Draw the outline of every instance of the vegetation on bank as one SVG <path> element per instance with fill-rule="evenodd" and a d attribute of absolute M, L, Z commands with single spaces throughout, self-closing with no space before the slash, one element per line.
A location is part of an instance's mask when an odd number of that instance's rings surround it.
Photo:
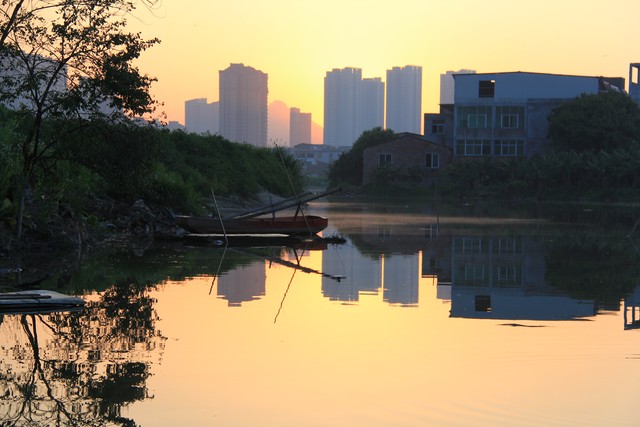
<path fill-rule="evenodd" d="M 63 121 L 58 123 L 47 123 L 45 139 L 50 138 L 58 141 L 41 160 L 31 179 L 27 183 L 31 194 L 28 202 L 39 204 L 39 213 L 45 216 L 57 213 L 61 204 L 68 206 L 76 213 L 82 213 L 94 195 L 98 195 L 129 203 L 141 197 L 145 202 L 166 206 L 181 213 L 196 213 L 202 211 L 203 205 L 211 200 L 211 191 L 221 196 L 249 197 L 261 191 L 266 191 L 280 195 L 290 195 L 293 191 L 290 178 L 297 192 L 303 186 L 299 163 L 282 148 L 263 148 L 231 142 L 218 135 L 204 136 L 177 131 L 171 132 L 154 127 L 129 124 L 110 125 L 96 120 L 89 125 Z M 7 224 L 14 224 L 18 213 L 21 182 L 20 113 L 2 109 L 0 117 L 0 162 L 5 166 L 0 177 L 0 219 Z M 58 132 L 64 132 L 65 139 L 57 139 Z"/>
<path fill-rule="evenodd" d="M 360 190 L 369 194 L 420 194 L 437 191 L 440 196 L 456 198 L 490 197 L 500 199 L 521 199 L 585 201 L 640 201 L 640 107 L 625 94 L 612 91 L 595 95 L 583 95 L 556 108 L 549 117 L 549 129 L 550 147 L 546 154 L 529 159 L 501 157 L 464 158 L 442 168 L 433 187 L 426 189 L 416 184 L 415 175 L 411 170 L 387 165 L 378 169 L 371 185 Z M 364 149 L 395 138 L 394 133 L 377 128 L 363 133 L 353 149 L 343 155 L 332 167 L 329 174 L 331 185 L 362 186 L 362 165 Z"/>

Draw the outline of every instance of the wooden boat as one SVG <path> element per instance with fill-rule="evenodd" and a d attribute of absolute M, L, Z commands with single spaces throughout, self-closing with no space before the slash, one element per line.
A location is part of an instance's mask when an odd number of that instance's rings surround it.
<path fill-rule="evenodd" d="M 85 305 L 84 300 L 78 297 L 65 295 L 54 291 L 44 290 L 30 290 L 17 292 L 0 293 L 0 314 L 41 312 L 48 312 L 70 310 L 79 308 Z"/>
<path fill-rule="evenodd" d="M 188 232 L 198 234 L 225 235 L 284 235 L 288 236 L 313 235 L 325 229 L 328 224 L 327 218 L 313 215 L 288 216 L 264 218 L 233 219 L 221 220 L 220 218 L 206 217 L 182 216 L 175 216 L 176 224 Z"/>

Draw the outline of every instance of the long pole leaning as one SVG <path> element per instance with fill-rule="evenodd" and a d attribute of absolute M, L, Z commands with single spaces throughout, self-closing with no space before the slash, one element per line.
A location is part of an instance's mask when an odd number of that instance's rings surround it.
<path fill-rule="evenodd" d="M 222 228 L 225 241 L 225 244 L 228 244 L 228 239 L 221 213 L 218 205 L 217 202 L 213 188 L 211 188 L 211 192 L 214 203 L 214 205 L 216 209 L 217 215 L 220 221 L 221 227 Z"/>
<path fill-rule="evenodd" d="M 278 152 L 282 165 L 287 177 L 297 202 L 296 217 L 299 211 L 304 220 L 306 225 L 309 232 L 309 237 L 312 237 L 313 234 L 310 226 L 302 208 L 302 203 L 297 193 L 294 185 L 287 168 L 283 157 L 281 149 L 278 150 Z"/>

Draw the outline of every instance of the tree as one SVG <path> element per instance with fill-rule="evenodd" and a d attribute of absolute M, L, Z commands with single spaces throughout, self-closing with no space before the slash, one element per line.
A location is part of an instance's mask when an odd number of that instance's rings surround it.
<path fill-rule="evenodd" d="M 331 186 L 336 186 L 342 184 L 362 185 L 363 171 L 363 154 L 366 149 L 380 144 L 385 143 L 397 138 L 393 130 L 377 127 L 362 133 L 349 151 L 342 154 L 331 166 L 328 177 Z"/>
<path fill-rule="evenodd" d="M 623 93 L 614 91 L 609 91 L 601 94 L 584 94 L 573 100 L 565 103 L 553 110 L 549 117 L 549 127 L 548 134 L 552 142 L 552 146 L 562 150 L 572 150 L 578 152 L 591 150 L 596 152 L 613 150 L 617 148 L 630 148 L 640 143 L 640 108 L 630 97 Z"/>
<path fill-rule="evenodd" d="M 156 39 L 144 40 L 141 35 L 125 32 L 126 18 L 134 9 L 134 2 L 122 0 L 91 0 L 81 1 L 47 0 L 25 2 L 21 0 L 3 0 L 0 27 L 0 102 L 22 113 L 19 125 L 24 136 L 19 144 L 22 168 L 20 180 L 22 188 L 36 187 L 37 172 L 47 171 L 49 157 L 59 142 L 66 137 L 58 131 L 73 132 L 74 128 L 55 126 L 56 121 L 76 120 L 77 129 L 98 118 L 111 121 L 142 116 L 155 110 L 155 102 L 148 93 L 154 79 L 142 74 L 132 63 L 144 51 L 160 41 Z M 21 214 L 25 192 L 21 196 L 17 232 L 19 239 L 21 232 Z M 155 0 L 144 0 L 143 4 L 152 5 Z"/>
<path fill-rule="evenodd" d="M 0 46 L 4 45 L 5 41 L 14 28 L 32 19 L 37 16 L 43 15 L 62 7 L 68 6 L 74 3 L 82 3 L 75 0 L 33 0 L 26 2 L 23 0 L 2 0 L 0 4 Z M 152 8 L 159 4 L 159 0 L 139 0 L 146 7 Z M 121 0 L 117 2 L 123 6 L 119 9 L 126 11 L 130 2 L 125 0 Z M 96 4 L 96 1 L 88 1 L 92 4 Z"/>

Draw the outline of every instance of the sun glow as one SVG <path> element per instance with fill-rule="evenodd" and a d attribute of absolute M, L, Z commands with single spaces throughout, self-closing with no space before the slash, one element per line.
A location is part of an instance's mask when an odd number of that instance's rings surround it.
<path fill-rule="evenodd" d="M 162 102 L 169 119 L 184 122 L 184 100 L 206 97 L 210 102 L 218 99 L 218 71 L 239 62 L 261 70 L 269 75 L 269 102 L 279 100 L 313 114 L 313 121 L 323 124 L 323 77 L 332 68 L 354 67 L 363 68 L 363 77 L 386 77 L 386 70 L 394 66 L 414 65 L 423 66 L 423 112 L 437 112 L 439 99 L 439 75 L 449 70 L 473 69 L 479 72 L 518 71 L 627 77 L 629 63 L 637 60 L 632 49 L 640 3 L 623 0 L 615 0 L 603 9 L 599 3 L 574 0 L 514 3 L 501 0 L 436 2 L 400 0 L 384 7 L 361 1 L 296 2 L 291 0 L 257 1 L 253 0 L 212 2 L 201 0 L 182 1 L 166 0 L 152 14 L 141 8 L 130 22 L 130 30 L 142 32 L 146 38 L 160 37 L 161 44 L 144 53 L 138 64 L 143 72 L 158 78 L 152 93 Z"/>

